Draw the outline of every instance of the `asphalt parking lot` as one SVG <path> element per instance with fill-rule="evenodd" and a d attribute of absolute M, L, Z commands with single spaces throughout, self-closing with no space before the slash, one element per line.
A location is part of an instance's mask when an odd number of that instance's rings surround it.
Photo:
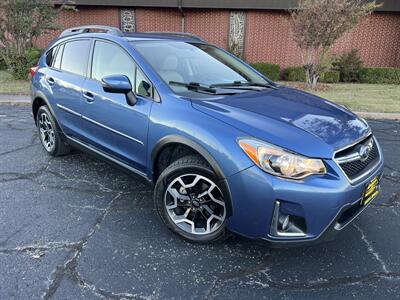
<path fill-rule="evenodd" d="M 153 209 L 152 191 L 132 178 L 106 164 L 78 151 L 61 158 L 49 158 L 42 149 L 32 119 L 29 107 L 0 106 L 0 299 L 169 299 L 173 298 L 208 299 L 308 299 L 339 298 L 400 299 L 400 165 L 398 161 L 400 148 L 400 124 L 393 121 L 370 121 L 371 125 L 383 148 L 386 164 L 382 193 L 360 217 L 340 234 L 335 241 L 310 247 L 283 249 L 270 249 L 266 245 L 234 236 L 217 245 L 194 245 L 183 241 L 163 227 Z"/>

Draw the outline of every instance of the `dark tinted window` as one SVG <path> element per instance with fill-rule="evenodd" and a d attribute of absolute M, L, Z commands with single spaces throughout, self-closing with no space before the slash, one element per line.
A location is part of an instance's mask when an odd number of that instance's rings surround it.
<path fill-rule="evenodd" d="M 51 66 L 53 59 L 54 56 L 57 52 L 57 48 L 59 47 L 54 47 L 48 51 L 46 55 L 46 64 L 49 66 Z"/>
<path fill-rule="evenodd" d="M 86 76 L 88 58 L 90 47 L 90 40 L 78 40 L 70 42 L 65 44 L 62 59 L 61 65 L 61 69 L 69 72 L 84 76 Z"/>
<path fill-rule="evenodd" d="M 61 65 L 61 61 L 64 47 L 64 43 L 63 45 L 59 46 L 54 58 L 52 62 L 52 66 L 55 68 L 60 69 Z"/>
<path fill-rule="evenodd" d="M 152 88 L 150 83 L 149 82 L 149 81 L 139 69 L 137 69 L 136 78 L 135 92 L 140 95 L 146 97 L 152 97 Z"/>

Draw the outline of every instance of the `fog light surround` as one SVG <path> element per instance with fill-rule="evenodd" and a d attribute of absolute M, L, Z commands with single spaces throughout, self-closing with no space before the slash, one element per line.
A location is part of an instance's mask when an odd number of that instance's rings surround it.
<path fill-rule="evenodd" d="M 288 238 L 293 237 L 302 237 L 306 236 L 306 232 L 300 227 L 305 227 L 300 225 L 301 222 L 305 223 L 303 218 L 296 216 L 286 215 L 281 213 L 280 209 L 280 205 L 281 205 L 280 201 L 275 201 L 273 216 L 270 229 L 270 235 L 274 237 L 284 237 Z"/>

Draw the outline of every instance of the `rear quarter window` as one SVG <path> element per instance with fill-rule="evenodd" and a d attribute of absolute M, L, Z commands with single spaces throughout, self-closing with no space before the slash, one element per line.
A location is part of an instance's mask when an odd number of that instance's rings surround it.
<path fill-rule="evenodd" d="M 52 66 L 52 62 L 54 58 L 56 53 L 57 53 L 57 50 L 58 46 L 56 47 L 54 47 L 47 52 L 46 55 L 46 65 L 48 66 Z"/>
<path fill-rule="evenodd" d="M 61 70 L 69 72 L 82 76 L 86 76 L 89 53 L 91 44 L 91 40 L 76 40 L 69 42 L 65 43 L 61 63 Z"/>
<path fill-rule="evenodd" d="M 65 44 L 63 44 L 59 46 L 58 49 L 57 53 L 56 53 L 54 58 L 52 62 L 52 67 L 59 69 L 61 68 L 61 61 L 63 53 L 64 45 Z"/>

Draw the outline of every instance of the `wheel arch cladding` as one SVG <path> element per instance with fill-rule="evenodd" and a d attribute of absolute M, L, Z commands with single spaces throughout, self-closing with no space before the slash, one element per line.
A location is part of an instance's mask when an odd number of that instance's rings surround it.
<path fill-rule="evenodd" d="M 209 164 L 211 168 L 217 176 L 219 186 L 224 194 L 227 208 L 227 218 L 232 214 L 232 205 L 230 192 L 227 181 L 223 172 L 216 160 L 212 157 L 210 153 L 200 145 L 193 141 L 187 138 L 181 136 L 175 135 L 171 135 L 163 138 L 156 144 L 152 151 L 151 156 L 152 170 L 152 174 L 154 182 L 155 182 L 160 174 L 158 174 L 158 168 L 159 160 L 165 152 L 166 150 L 175 148 L 176 147 L 180 147 L 184 148 L 181 154 L 177 155 L 173 160 L 169 161 L 168 160 L 169 164 L 178 159 L 184 156 L 192 154 L 196 154 L 200 156 Z M 169 154 L 173 154 L 170 151 Z"/>

